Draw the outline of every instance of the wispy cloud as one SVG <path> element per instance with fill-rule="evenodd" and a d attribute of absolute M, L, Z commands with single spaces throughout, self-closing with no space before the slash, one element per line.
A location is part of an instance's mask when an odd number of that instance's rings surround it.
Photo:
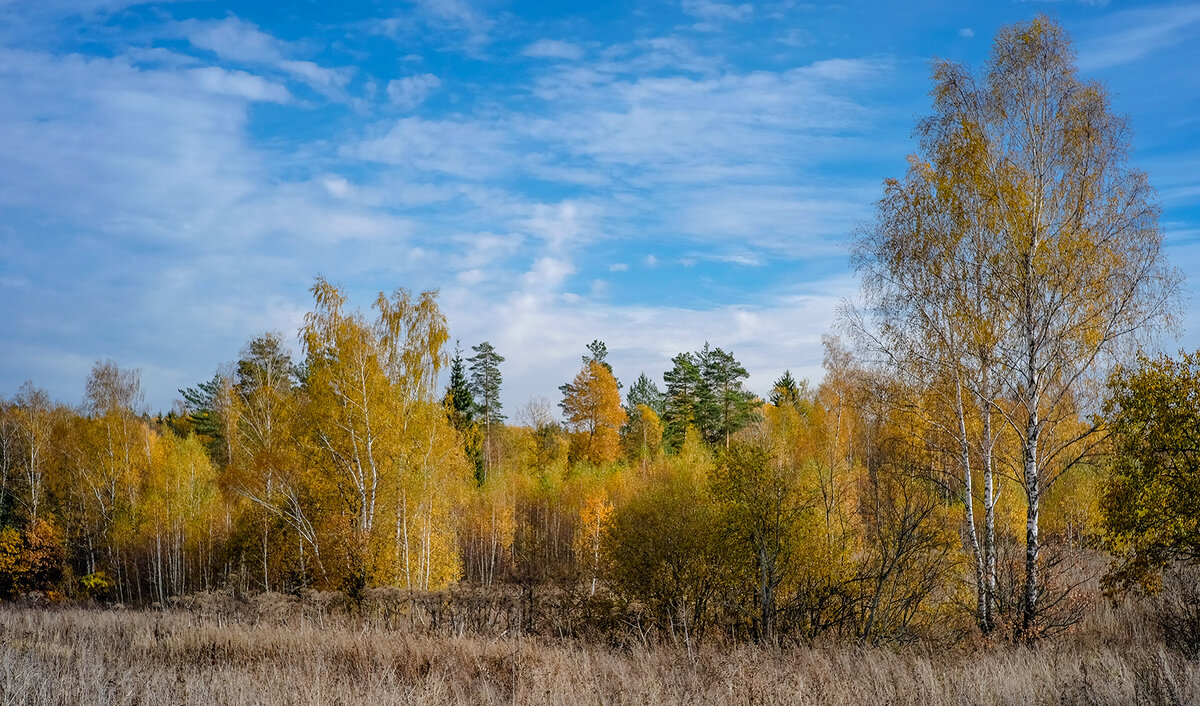
<path fill-rule="evenodd" d="M 104 356 L 145 369 L 154 404 L 165 408 L 174 389 L 206 378 L 250 336 L 266 328 L 294 332 L 309 304 L 305 289 L 317 271 L 347 286 L 353 303 L 368 305 L 374 292 L 395 287 L 438 288 L 454 334 L 466 344 L 489 339 L 505 354 L 505 404 L 548 392 L 575 372 L 586 342 L 605 338 L 619 376 L 660 375 L 674 354 L 711 342 L 736 351 L 762 393 L 786 366 L 799 375 L 819 376 L 819 335 L 829 329 L 836 301 L 856 288 L 845 268 L 844 238 L 878 195 L 878 178 L 901 169 L 913 112 L 924 109 L 922 53 L 877 56 L 874 37 L 837 42 L 866 28 L 830 25 L 841 10 L 811 7 L 797 24 L 793 5 L 687 0 L 674 12 L 637 12 L 599 28 L 591 16 L 521 18 L 522 6 L 447 0 L 405 2 L 389 19 L 363 18 L 333 27 L 294 17 L 279 26 L 253 14 L 187 20 L 193 3 L 169 8 L 126 11 L 123 0 L 65 3 L 1 0 L 0 53 L 0 308 L 7 316 L 0 344 L 0 386 L 32 376 L 66 396 L 77 394 L 91 361 Z M 1096 21 L 1080 52 L 1115 35 L 1112 61 L 1131 61 L 1158 45 L 1179 55 L 1194 21 L 1188 7 L 1170 6 Z M 1186 211 L 1197 203 L 1189 152 L 1175 148 L 1147 165 L 1168 209 L 1175 209 L 1172 237 L 1195 230 Z M 938 47 L 971 48 L 953 34 L 968 18 L 937 34 Z M 912 90 L 913 101 L 896 103 L 897 86 Z"/>
<path fill-rule="evenodd" d="M 410 0 L 412 4 L 396 15 L 374 22 L 374 30 L 397 40 L 407 42 L 423 34 L 434 33 L 443 37 L 470 56 L 481 56 L 484 49 L 493 42 L 492 34 L 497 25 L 497 21 L 465 0 Z"/>
<path fill-rule="evenodd" d="M 210 66 L 201 68 L 189 69 L 188 74 L 195 78 L 198 87 L 201 91 L 214 94 L 222 94 L 244 98 L 253 101 L 262 101 L 282 103 L 291 102 L 292 96 L 285 87 L 262 78 L 242 71 L 228 70 Z"/>
<path fill-rule="evenodd" d="M 541 39 L 523 48 L 522 54 L 529 57 L 574 60 L 582 59 L 585 53 L 582 47 L 565 41 L 548 39 Z"/>
<path fill-rule="evenodd" d="M 336 99 L 345 99 L 345 88 L 351 77 L 352 70 L 345 68 L 325 68 L 311 61 L 288 58 L 296 52 L 290 45 L 264 32 L 255 25 L 231 16 L 219 21 L 212 22 L 188 21 L 181 23 L 181 28 L 190 43 L 197 48 L 211 52 L 221 59 L 249 65 L 269 66 L 304 83 L 323 95 Z"/>
<path fill-rule="evenodd" d="M 441 85 L 440 79 L 432 74 L 426 73 L 406 77 L 390 81 L 387 86 L 387 93 L 392 104 L 405 109 L 411 109 L 424 102 L 429 95 Z"/>
<path fill-rule="evenodd" d="M 234 17 L 228 17 L 220 21 L 210 22 L 191 20 L 182 23 L 182 28 L 192 46 L 212 52 L 221 58 L 246 63 L 276 64 L 285 60 L 286 45 L 279 40 L 260 30 L 257 26 Z"/>
<path fill-rule="evenodd" d="M 1200 22 L 1200 5 L 1187 4 L 1122 11 L 1103 19 L 1105 31 L 1081 44 L 1079 54 L 1079 66 L 1085 70 L 1098 69 L 1124 64 L 1184 42 L 1196 43 L 1196 31 L 1194 25 Z"/>
<path fill-rule="evenodd" d="M 442 173 L 469 179 L 478 179 L 493 176 L 505 170 L 515 159 L 505 146 L 508 139 L 504 132 L 479 122 L 459 120 L 429 120 L 411 117 L 373 127 L 370 131 L 375 135 L 343 148 L 342 154 L 356 159 L 390 164 L 400 168 Z"/>
<path fill-rule="evenodd" d="M 753 15 L 754 9 L 749 3 L 737 4 L 723 3 L 712 0 L 683 0 L 682 7 L 684 12 L 697 18 L 702 21 L 691 28 L 700 31 L 714 31 L 720 29 L 723 23 L 732 22 L 743 22 L 749 19 Z"/>

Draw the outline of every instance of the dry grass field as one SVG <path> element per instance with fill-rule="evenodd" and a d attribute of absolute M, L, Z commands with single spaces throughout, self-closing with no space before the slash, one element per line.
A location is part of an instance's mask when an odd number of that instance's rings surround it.
<path fill-rule="evenodd" d="M 469 637 L 388 628 L 375 620 L 342 616 L 258 618 L 214 615 L 194 610 L 145 611 L 72 608 L 9 608 L 0 609 L 0 693 L 4 704 L 142 704 L 633 704 L 921 704 L 1200 704 L 1200 665 L 1163 648 L 1138 614 L 1104 608 L 1074 633 L 1029 648 L 1003 644 L 893 650 L 839 646 L 781 649 L 709 644 L 692 653 L 674 646 L 613 646 L 535 637 Z"/>

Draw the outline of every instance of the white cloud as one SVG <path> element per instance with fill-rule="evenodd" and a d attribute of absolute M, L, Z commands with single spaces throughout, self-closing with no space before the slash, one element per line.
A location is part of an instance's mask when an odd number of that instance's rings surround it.
<path fill-rule="evenodd" d="M 566 279 L 577 271 L 574 265 L 569 260 L 547 256 L 537 259 L 523 277 L 524 286 L 526 291 L 555 291 L 559 289 Z"/>
<path fill-rule="evenodd" d="M 391 267 L 405 268 L 412 228 L 404 218 L 357 203 L 353 184 L 330 177 L 292 183 L 273 170 L 246 134 L 250 101 L 290 99 L 284 87 L 246 72 L 216 68 L 142 68 L 126 57 L 87 58 L 0 49 L 0 88 L 6 97 L 0 111 L 0 261 L 17 272 L 36 273 L 31 289 L 3 288 L 0 309 L 15 313 L 6 323 L 13 340 L 34 341 L 24 353 L 0 344 L 0 369 L 21 369 L 65 399 L 75 399 L 84 382 L 75 365 L 47 373 L 29 360 L 48 360 L 68 349 L 88 366 L 96 358 L 115 357 L 123 367 L 143 367 L 152 405 L 165 410 L 175 388 L 209 377 L 218 362 L 229 359 L 249 336 L 266 328 L 293 332 L 306 305 L 304 289 L 314 271 L 343 267 L 331 244 L 346 238 L 360 239 L 355 252 L 372 251 Z M 59 332 L 46 333 L 45 322 L 53 322 Z M 49 251 L 56 252 L 52 265 L 43 260 Z M 303 253 L 321 252 L 320 263 Z"/>
<path fill-rule="evenodd" d="M 561 110 L 515 125 L 513 129 L 527 138 L 556 146 L 559 159 L 567 164 L 583 161 L 608 168 L 591 170 L 637 188 L 790 179 L 800 165 L 844 154 L 849 139 L 869 128 L 872 116 L 854 97 L 876 84 L 892 67 L 885 60 L 827 60 L 784 72 L 722 73 L 710 77 L 652 76 L 623 80 L 602 63 L 583 71 L 570 66 L 539 79 L 537 95 Z M 616 70 L 625 71 L 634 60 L 630 58 Z"/>
<path fill-rule="evenodd" d="M 480 179 L 499 173 L 512 163 L 513 158 L 504 147 L 506 139 L 502 132 L 471 121 L 436 121 L 410 117 L 375 128 L 376 135 L 344 148 L 343 153 L 347 156 L 368 161 L 387 163 L 398 167 L 443 173 L 470 179 Z"/>
<path fill-rule="evenodd" d="M 278 63 L 279 68 L 303 81 L 319 92 L 331 97 L 337 97 L 342 95 L 343 90 L 349 81 L 353 72 L 348 68 L 324 68 L 310 61 L 287 60 Z"/>
<path fill-rule="evenodd" d="M 486 32 L 495 24 L 465 0 L 415 0 L 415 3 L 429 15 L 443 21 L 448 25 L 464 29 L 473 33 Z"/>
<path fill-rule="evenodd" d="M 257 26 L 234 17 L 229 17 L 223 20 L 212 22 L 189 21 L 182 23 L 185 34 L 192 45 L 212 52 L 224 59 L 246 63 L 264 63 L 271 64 L 283 61 L 285 57 L 285 44 L 272 36 L 260 30 Z"/>
<path fill-rule="evenodd" d="M 281 103 L 288 103 L 293 99 L 285 87 L 262 78 L 242 71 L 229 71 L 215 67 L 205 67 L 188 70 L 188 74 L 194 78 L 200 90 L 210 93 L 234 96 L 254 101 L 263 101 Z"/>
<path fill-rule="evenodd" d="M 962 38 L 973 38 L 975 35 L 973 28 L 965 27 L 959 30 L 958 35 Z"/>
<path fill-rule="evenodd" d="M 241 63 L 271 67 L 306 84 L 323 95 L 340 100 L 346 99 L 345 88 L 354 72 L 348 68 L 325 68 L 311 61 L 291 59 L 287 57 L 296 53 L 292 46 L 260 30 L 256 25 L 231 16 L 223 20 L 210 22 L 190 20 L 179 24 L 192 46 L 212 52 L 222 59 Z"/>
<path fill-rule="evenodd" d="M 523 229 L 542 240 L 552 252 L 560 252 L 566 247 L 579 244 L 585 238 L 595 233 L 595 221 L 599 214 L 595 206 L 580 201 L 565 201 L 557 204 L 536 204 L 528 215 L 516 221 Z"/>
<path fill-rule="evenodd" d="M 681 71 L 704 75 L 717 74 L 725 65 L 724 59 L 714 56 L 698 47 L 696 43 L 680 37 L 670 36 L 640 39 L 630 43 L 610 46 L 602 52 L 603 59 L 593 67 L 600 73 L 645 75 L 653 72 L 665 70 Z"/>
<path fill-rule="evenodd" d="M 529 45 L 522 50 L 522 55 L 540 58 L 550 58 L 570 60 L 580 60 L 584 55 L 584 50 L 577 45 L 560 40 L 542 39 Z"/>
<path fill-rule="evenodd" d="M 487 268 L 497 269 L 501 261 L 518 253 L 526 241 L 520 234 L 501 234 L 489 232 L 456 235 L 453 239 L 456 245 L 455 250 L 462 253 L 455 264 L 457 267 L 470 269 Z"/>
<path fill-rule="evenodd" d="M 436 90 L 441 84 L 440 78 L 432 74 L 426 73 L 406 77 L 390 81 L 387 86 L 387 93 L 393 105 L 405 109 L 411 109 L 423 103 L 432 91 Z"/>
<path fill-rule="evenodd" d="M 839 82 L 862 81 L 876 77 L 890 69 L 890 63 L 881 60 L 847 59 L 836 58 L 817 61 L 805 68 L 799 70 L 799 73 L 813 77 Z"/>
<path fill-rule="evenodd" d="M 740 4 L 736 5 L 716 2 L 712 0 L 683 0 L 682 9 L 687 13 L 709 22 L 731 21 L 740 22 L 747 20 L 753 13 L 753 6 L 749 4 Z"/>
<path fill-rule="evenodd" d="M 731 185 L 715 185 L 688 191 L 670 203 L 660 214 L 664 222 L 702 242 L 721 244 L 733 237 L 739 243 L 749 243 L 779 252 L 795 252 L 799 243 L 803 243 L 803 254 L 808 257 L 837 254 L 842 251 L 844 238 L 859 220 L 868 216 L 872 199 L 877 197 L 877 183 L 866 179 L 862 184 L 832 185 L 822 187 L 802 187 Z M 741 264 L 752 264 L 744 253 L 740 253 Z"/>
<path fill-rule="evenodd" d="M 1085 70 L 1100 69 L 1135 61 L 1151 53 L 1185 42 L 1195 43 L 1196 33 L 1192 26 L 1200 21 L 1200 4 L 1183 4 L 1123 11 L 1105 18 L 1102 25 L 1108 30 L 1079 45 L 1079 66 Z"/>
<path fill-rule="evenodd" d="M 350 195 L 352 188 L 348 180 L 338 175 L 326 175 L 321 181 L 321 183 L 329 194 L 338 198 L 343 199 Z"/>
<path fill-rule="evenodd" d="M 497 23 L 464 0 L 412 0 L 415 11 L 407 11 L 402 14 L 377 22 L 375 29 L 397 40 L 406 41 L 414 36 L 438 33 L 458 44 L 463 51 L 472 56 L 481 56 L 481 51 L 493 41 L 490 35 Z"/>

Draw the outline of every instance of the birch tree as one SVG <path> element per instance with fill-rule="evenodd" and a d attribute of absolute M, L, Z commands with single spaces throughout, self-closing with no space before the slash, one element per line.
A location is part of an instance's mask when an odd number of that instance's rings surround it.
<path fill-rule="evenodd" d="M 251 340 L 242 350 L 236 369 L 236 379 L 231 388 L 214 387 L 213 396 L 217 401 L 228 395 L 229 403 L 217 402 L 222 408 L 222 425 L 229 427 L 230 487 L 264 513 L 260 518 L 263 590 L 271 590 L 270 567 L 271 542 L 269 517 L 280 520 L 296 533 L 302 580 L 308 581 L 308 559 L 304 548 L 307 544 L 318 570 L 324 574 L 318 534 L 306 506 L 307 486 L 298 442 L 301 412 L 295 368 L 279 333 L 265 333 Z"/>
<path fill-rule="evenodd" d="M 1177 297 L 1178 274 L 1164 262 L 1156 201 L 1144 173 L 1128 167 L 1129 129 L 1125 119 L 1113 113 L 1104 86 L 1078 77 L 1070 41 L 1063 29 L 1045 17 L 1000 29 L 988 61 L 978 77 L 968 67 L 944 61 L 933 65 L 933 114 L 918 124 L 921 151 L 905 180 L 887 182 L 874 227 L 860 241 L 858 266 L 866 274 L 864 292 L 878 323 L 880 350 L 899 340 L 892 361 L 947 401 L 954 414 L 934 420 L 959 447 L 969 528 L 974 500 L 971 463 L 991 464 L 998 425 L 1014 437 L 1017 453 L 1012 462 L 1024 493 L 1026 513 L 1024 579 L 1018 629 L 1024 635 L 1036 634 L 1044 585 L 1039 566 L 1040 498 L 1068 468 L 1087 456 L 1101 437 L 1099 425 L 1077 423 L 1096 407 L 1096 393 L 1105 371 L 1142 335 L 1165 323 Z M 987 578 L 989 555 L 972 540 L 977 570 Z M 965 425 L 968 406 L 975 407 L 978 432 Z M 994 506 L 995 495 L 984 489 L 985 514 Z"/>
<path fill-rule="evenodd" d="M 13 455 L 20 461 L 16 464 L 21 470 L 19 477 L 23 487 L 15 496 L 23 507 L 26 520 L 29 524 L 38 519 L 39 511 L 45 503 L 44 488 L 52 438 L 57 412 L 45 391 L 35 387 L 30 381 L 21 386 L 13 400 L 10 417 L 18 452 Z"/>

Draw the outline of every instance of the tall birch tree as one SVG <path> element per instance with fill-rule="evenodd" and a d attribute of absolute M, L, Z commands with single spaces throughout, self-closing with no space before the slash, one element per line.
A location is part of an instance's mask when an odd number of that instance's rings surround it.
<path fill-rule="evenodd" d="M 1094 410 L 1104 372 L 1143 334 L 1166 322 L 1176 300 L 1179 276 L 1164 260 L 1156 201 L 1144 173 L 1128 166 L 1129 130 L 1126 119 L 1113 113 L 1105 87 L 1078 77 L 1071 42 L 1063 29 L 1045 17 L 1001 28 L 987 63 L 978 77 L 966 66 L 943 61 L 933 65 L 933 113 L 917 125 L 922 157 L 913 159 L 907 179 L 887 182 L 875 223 L 859 241 L 858 267 L 864 274 L 864 294 L 876 323 L 880 351 L 896 343 L 890 361 L 941 396 L 953 413 L 934 420 L 959 449 L 969 525 L 973 525 L 972 463 L 991 464 L 999 426 L 1013 437 L 1026 511 L 1024 583 L 1017 630 L 1024 635 L 1037 634 L 1044 583 L 1040 570 L 1040 501 L 1064 471 L 1086 456 L 1102 436 L 1099 425 L 1077 423 Z M 988 556 L 970 528 L 978 572 L 988 581 Z M 994 491 L 984 489 L 985 513 L 995 504 Z M 965 423 L 971 407 L 977 428 Z"/>

